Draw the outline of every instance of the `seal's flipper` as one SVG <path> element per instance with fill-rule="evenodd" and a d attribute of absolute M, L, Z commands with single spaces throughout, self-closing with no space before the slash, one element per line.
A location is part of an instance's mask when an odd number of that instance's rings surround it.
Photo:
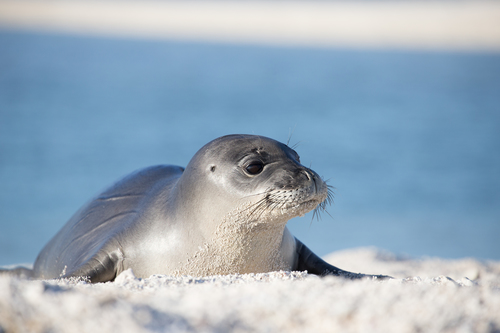
<path fill-rule="evenodd" d="M 77 277 L 87 277 L 92 283 L 112 281 L 123 271 L 123 252 L 119 249 L 112 251 L 101 251 L 95 255 L 82 265 L 76 268 L 72 271 L 66 273 L 61 276 L 62 278 Z"/>
<path fill-rule="evenodd" d="M 296 245 L 297 259 L 296 266 L 293 270 L 303 271 L 307 271 L 308 273 L 323 276 L 330 275 L 339 276 L 351 279 L 358 279 L 366 277 L 371 277 L 379 279 L 386 279 L 392 277 L 381 275 L 370 275 L 345 271 L 327 263 L 315 254 L 300 241 L 296 239 Z"/>

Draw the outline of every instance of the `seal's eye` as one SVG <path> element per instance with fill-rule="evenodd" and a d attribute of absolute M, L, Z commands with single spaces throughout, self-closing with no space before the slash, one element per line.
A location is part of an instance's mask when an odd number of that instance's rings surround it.
<path fill-rule="evenodd" d="M 262 172 L 264 166 L 262 162 L 258 161 L 254 161 L 247 165 L 247 167 L 245 168 L 248 174 L 252 175 L 256 175 Z"/>

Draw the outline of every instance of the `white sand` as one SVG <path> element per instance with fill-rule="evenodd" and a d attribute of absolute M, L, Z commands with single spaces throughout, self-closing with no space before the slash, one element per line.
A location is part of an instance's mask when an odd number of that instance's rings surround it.
<path fill-rule="evenodd" d="M 357 1 L 214 1 L 199 0 L 183 1 L 107 1 L 0 0 L 0 27 L 113 36 L 132 36 L 142 38 L 158 38 L 223 42 L 332 47 L 330 46 L 358 47 L 500 51 L 500 1 L 469 0 L 461 1 Z"/>
<path fill-rule="evenodd" d="M 334 253 L 327 257 L 343 268 L 356 267 L 360 270 L 393 275 L 396 279 L 387 281 L 351 281 L 333 277 L 321 278 L 303 273 L 277 272 L 266 274 L 219 276 L 203 278 L 156 276 L 137 280 L 129 270 L 119 276 L 115 282 L 92 285 L 81 281 L 28 281 L 0 275 L 0 332 L 245 332 L 250 331 L 275 332 L 493 332 L 500 330 L 500 262 L 480 262 L 472 259 L 454 260 L 427 259 L 419 260 L 400 258 L 392 254 L 372 249 L 360 249 Z"/>

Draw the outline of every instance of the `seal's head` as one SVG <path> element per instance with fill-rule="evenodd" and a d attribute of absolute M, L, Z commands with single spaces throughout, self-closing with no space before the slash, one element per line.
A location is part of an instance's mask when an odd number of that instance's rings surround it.
<path fill-rule="evenodd" d="M 182 184 L 196 184 L 203 187 L 203 196 L 198 199 L 192 195 L 191 199 L 197 201 L 197 206 L 208 216 L 214 207 L 219 210 L 215 215 L 220 217 L 221 207 L 239 207 L 246 206 L 248 210 L 248 218 L 253 220 L 266 219 L 286 221 L 296 216 L 302 215 L 316 208 L 323 208 L 331 199 L 329 188 L 317 173 L 301 164 L 298 154 L 292 149 L 286 145 L 266 137 L 251 135 L 228 135 L 214 140 L 207 144 L 199 150 L 187 166 L 183 176 Z M 207 193 L 211 193 L 208 201 Z"/>
<path fill-rule="evenodd" d="M 170 212 L 175 212 L 175 221 L 182 221 L 182 232 L 190 248 L 179 255 L 178 261 L 184 264 L 172 273 L 176 275 L 183 274 L 202 275 L 265 272 L 280 270 L 289 270 L 296 266 L 296 241 L 286 228 L 287 221 L 296 216 L 302 215 L 318 207 L 323 208 L 330 200 L 329 188 L 315 172 L 300 164 L 299 155 L 287 145 L 265 137 L 250 135 L 230 135 L 216 139 L 202 147 L 191 160 L 172 190 Z M 195 253 L 186 257 L 182 257 L 188 253 Z"/>

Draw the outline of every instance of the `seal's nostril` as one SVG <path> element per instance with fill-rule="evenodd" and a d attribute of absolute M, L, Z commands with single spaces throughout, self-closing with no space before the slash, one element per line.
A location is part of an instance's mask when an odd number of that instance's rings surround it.
<path fill-rule="evenodd" d="M 313 180 L 312 179 L 312 177 L 310 173 L 306 170 L 302 170 L 303 172 L 306 176 L 309 181 Z"/>

